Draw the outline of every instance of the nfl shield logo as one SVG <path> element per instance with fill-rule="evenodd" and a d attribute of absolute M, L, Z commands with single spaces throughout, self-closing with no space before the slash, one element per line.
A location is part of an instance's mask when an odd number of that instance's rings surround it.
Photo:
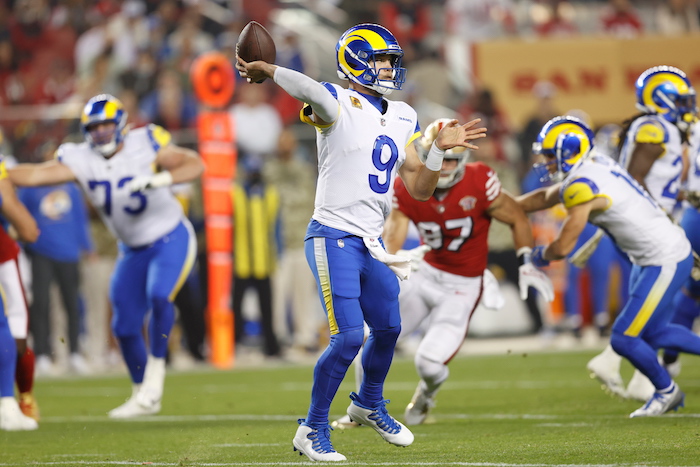
<path fill-rule="evenodd" d="M 386 124 L 386 120 L 383 118 L 381 118 L 380 121 L 381 126 L 385 126 Z"/>

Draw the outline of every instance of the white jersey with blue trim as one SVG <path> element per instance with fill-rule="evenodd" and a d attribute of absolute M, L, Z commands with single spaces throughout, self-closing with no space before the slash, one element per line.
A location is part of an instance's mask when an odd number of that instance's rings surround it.
<path fill-rule="evenodd" d="M 621 166 L 627 170 L 630 162 L 632 153 L 637 143 L 646 143 L 661 144 L 665 151 L 652 165 L 644 181 L 649 194 L 657 201 L 666 212 L 673 215 L 677 213 L 678 204 L 677 200 L 681 182 L 681 177 L 683 166 L 683 161 L 682 157 L 683 149 L 680 130 L 674 125 L 659 115 L 652 114 L 637 118 L 631 125 L 628 131 L 621 152 L 619 161 Z"/>
<path fill-rule="evenodd" d="M 689 167 L 687 182 L 687 189 L 691 191 L 700 191 L 700 120 L 691 126 L 688 149 Z"/>
<path fill-rule="evenodd" d="M 82 187 L 91 203 L 98 211 L 105 224 L 118 239 L 130 247 L 139 247 L 149 245 L 170 232 L 183 220 L 184 216 L 181 206 L 171 191 L 171 187 L 163 187 L 132 193 L 125 186 L 129 180 L 139 176 L 154 174 L 156 155 L 159 149 L 169 143 L 170 135 L 158 125 L 150 125 L 146 127 L 132 130 L 126 136 L 121 150 L 108 159 L 93 150 L 88 143 L 65 143 L 59 147 L 57 155 L 59 161 L 69 167 Z"/>
<path fill-rule="evenodd" d="M 569 200 L 583 193 L 589 193 L 594 197 L 603 197 L 609 200 L 609 207 L 605 210 L 591 214 L 589 221 L 605 230 L 611 237 L 620 249 L 627 253 L 633 263 L 642 266 L 659 265 L 681 261 L 690 254 L 691 248 L 684 231 L 670 220 L 668 216 L 655 200 L 620 166 L 607 156 L 593 155 L 571 171 L 560 191 L 563 202 L 571 204 Z"/>
<path fill-rule="evenodd" d="M 379 237 L 385 221 L 392 207 L 393 184 L 398 168 L 404 163 L 406 156 L 405 148 L 420 135 L 416 111 L 406 103 L 386 100 L 386 112 L 382 113 L 361 93 L 335 85 L 323 83 L 339 102 L 339 116 L 333 124 L 326 126 L 315 125 L 307 116 L 301 120 L 317 127 L 318 167 L 319 172 L 313 218 L 324 225 L 362 237 Z"/>

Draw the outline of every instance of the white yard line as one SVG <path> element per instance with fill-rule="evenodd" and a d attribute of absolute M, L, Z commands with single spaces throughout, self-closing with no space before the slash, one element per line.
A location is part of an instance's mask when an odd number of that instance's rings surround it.
<path fill-rule="evenodd" d="M 105 422 L 109 421 L 117 423 L 134 422 L 148 423 L 214 421 L 263 421 L 296 422 L 299 417 L 287 415 L 234 414 L 204 415 L 158 415 L 127 419 L 110 420 L 106 414 L 102 416 L 52 416 L 42 417 L 42 423 L 60 423 L 73 422 L 78 423 Z M 440 414 L 439 419 L 468 419 L 491 420 L 548 420 L 569 419 L 573 417 L 567 416 L 544 414 Z M 665 414 L 664 418 L 670 417 L 679 418 L 700 418 L 700 414 Z M 595 419 L 614 419 L 626 417 L 625 413 L 617 415 L 594 415 Z M 540 424 L 536 426 L 544 426 L 547 424 Z M 338 414 L 335 418 L 341 417 Z"/>
<path fill-rule="evenodd" d="M 631 463 L 597 464 L 555 464 L 533 463 L 493 463 L 461 462 L 404 462 L 358 463 L 349 461 L 339 465 L 380 466 L 453 466 L 476 467 L 631 467 L 640 465 Z M 96 462 L 75 460 L 77 461 L 70 461 L 32 462 L 32 466 L 84 465 L 82 466 L 116 465 L 133 466 L 140 465 L 163 466 L 182 466 L 182 462 L 174 462 L 170 463 L 164 462 L 132 461 L 110 461 Z M 276 462 L 206 463 L 196 463 L 188 461 L 186 465 L 209 467 L 244 466 L 284 466 L 319 465 L 311 462 Z M 654 467 L 680 467 L 672 465 L 654 465 Z M 12 466 L 21 464 L 1 463 L 0 466 Z"/>

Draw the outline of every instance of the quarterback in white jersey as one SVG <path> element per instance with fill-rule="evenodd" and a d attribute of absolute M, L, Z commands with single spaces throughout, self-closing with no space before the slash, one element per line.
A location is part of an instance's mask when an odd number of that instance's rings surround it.
<path fill-rule="evenodd" d="M 39 164 L 21 164 L 10 171 L 10 179 L 18 186 L 33 186 L 78 181 L 91 203 L 120 242 L 120 252 L 110 285 L 110 299 L 113 309 L 112 329 L 118 341 L 133 384 L 132 396 L 123 404 L 109 412 L 111 418 L 128 418 L 160 412 L 165 372 L 165 361 L 168 339 L 174 320 L 173 300 L 193 266 L 196 253 L 196 241 L 193 231 L 170 187 L 174 183 L 186 182 L 198 178 L 203 171 L 203 165 L 196 152 L 171 144 L 170 134 L 161 127 L 154 125 L 128 132 L 126 113 L 120 101 L 104 93 L 89 100 L 82 113 L 81 126 L 87 142 L 80 144 L 67 143 L 60 146 L 55 160 Z M 146 348 L 142 332 L 143 321 L 150 309 L 152 315 L 149 324 L 149 352 Z"/>
<path fill-rule="evenodd" d="M 532 262 L 545 267 L 550 261 L 566 258 L 586 224 L 590 222 L 604 229 L 620 249 L 628 255 L 633 264 L 630 280 L 630 297 L 612 326 L 611 346 L 616 352 L 626 358 L 654 384 L 655 392 L 643 406 L 632 413 L 631 417 L 656 416 L 684 405 L 684 396 L 667 371 L 657 360 L 656 353 L 659 348 L 672 348 L 686 353 L 700 354 L 700 337 L 683 327 L 669 323 L 674 313 L 670 301 L 689 275 L 693 264 L 691 248 L 683 230 L 672 222 L 652 197 L 620 166 L 605 156 L 591 155 L 593 133 L 583 122 L 572 117 L 558 117 L 549 121 L 542 129 L 535 144 L 535 152 L 541 155 L 550 180 L 560 180 L 557 184 L 520 196 L 518 201 L 527 212 L 549 208 L 562 201 L 567 209 L 567 216 L 557 237 L 549 246 L 537 246 L 533 251 Z"/>
<path fill-rule="evenodd" d="M 293 440 L 294 448 L 314 461 L 346 461 L 331 445 L 328 418 L 330 405 L 349 366 L 358 352 L 364 338 L 363 321 L 371 328 L 362 357 L 366 375 L 357 394 L 352 393 L 348 414 L 353 420 L 373 428 L 387 441 L 395 445 L 408 446 L 413 442 L 413 433 L 387 413 L 383 392 L 384 382 L 390 366 L 396 341 L 401 329 L 398 302 L 399 285 L 395 274 L 404 279 L 410 270 L 410 260 L 386 253 L 379 238 L 385 219 L 390 210 L 395 175 L 400 175 L 411 197 L 427 200 L 436 187 L 444 151 L 456 146 L 475 147 L 468 141 L 481 137 L 486 129 L 470 129 L 477 121 L 461 125 L 452 120 L 439 134 L 429 153 L 425 164 L 421 162 L 412 143 L 420 134 L 415 111 L 407 104 L 385 100 L 383 96 L 403 85 L 406 70 L 401 67 L 402 49 L 390 31 L 377 24 L 360 24 L 346 31 L 335 46 L 339 77 L 350 81 L 349 89 L 319 83 L 300 73 L 260 61 L 248 63 L 238 58 L 237 69 L 251 83 L 270 78 L 291 95 L 306 104 L 301 119 L 316 128 L 319 157 L 319 176 L 314 215 L 307 231 L 305 245 L 307 260 L 316 278 L 320 298 L 327 314 L 331 336 L 329 346 L 316 364 L 310 406 L 306 419 L 302 419 Z"/>

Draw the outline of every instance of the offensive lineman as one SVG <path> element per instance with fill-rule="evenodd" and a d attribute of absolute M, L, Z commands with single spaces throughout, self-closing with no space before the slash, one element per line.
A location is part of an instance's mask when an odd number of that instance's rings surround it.
<path fill-rule="evenodd" d="M 110 299 L 113 309 L 112 329 L 118 341 L 133 384 L 131 397 L 123 404 L 109 412 L 110 418 L 128 418 L 159 413 L 165 376 L 165 361 L 168 339 L 174 320 L 173 300 L 193 266 L 196 252 L 196 240 L 191 226 L 170 188 L 172 184 L 190 181 L 200 176 L 204 167 L 196 152 L 170 143 L 171 135 L 161 127 L 152 124 L 129 132 L 126 112 L 121 102 L 111 95 L 101 94 L 90 99 L 82 112 L 81 127 L 86 141 L 81 144 L 65 143 L 57 149 L 57 159 L 39 164 L 20 164 L 9 171 L 10 180 L 17 186 L 35 186 L 78 181 L 103 221 L 120 241 L 120 252 L 110 284 Z M 148 310 L 153 310 L 149 322 L 149 352 L 142 334 L 142 326 Z"/>

